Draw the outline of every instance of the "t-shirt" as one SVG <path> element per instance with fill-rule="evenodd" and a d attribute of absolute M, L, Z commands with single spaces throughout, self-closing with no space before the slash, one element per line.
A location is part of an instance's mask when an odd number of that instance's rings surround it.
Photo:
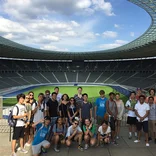
<path fill-rule="evenodd" d="M 110 126 L 108 126 L 106 131 L 104 132 L 102 127 L 101 125 L 98 129 L 98 132 L 102 135 L 106 135 L 110 133 L 111 133 L 111 129 Z"/>
<path fill-rule="evenodd" d="M 61 100 L 62 94 L 60 93 L 57 94 L 57 98 L 58 104 Z"/>
<path fill-rule="evenodd" d="M 31 111 L 32 109 L 32 108 L 31 104 L 27 103 L 29 104 L 25 104 L 25 105 L 27 112 Z"/>
<path fill-rule="evenodd" d="M 66 133 L 66 126 L 64 125 L 61 126 L 61 128 L 57 127 L 59 126 L 55 124 L 53 127 L 53 132 L 56 133 L 61 133 L 65 135 Z"/>
<path fill-rule="evenodd" d="M 48 103 L 47 101 L 47 106 L 49 109 L 49 113 L 50 117 L 57 117 L 58 115 L 58 101 L 57 100 L 53 101 L 52 99 L 49 99 Z"/>
<path fill-rule="evenodd" d="M 78 106 L 78 108 L 82 105 L 83 101 L 83 97 L 80 98 L 77 93 L 76 95 L 75 93 L 74 98 Z"/>
<path fill-rule="evenodd" d="M 33 121 L 34 123 L 39 121 L 44 118 L 44 111 L 47 109 L 43 107 L 45 106 L 44 105 L 43 102 L 39 108 L 37 108 L 36 114 L 35 112 Z M 37 104 L 38 106 L 38 104 L 37 100 L 36 103 L 33 103 L 32 108 L 33 111 L 36 107 Z"/>
<path fill-rule="evenodd" d="M 78 110 L 77 107 L 75 105 L 72 105 L 68 106 L 67 110 L 70 114 L 71 118 Z"/>
<path fill-rule="evenodd" d="M 108 106 L 110 111 L 112 112 L 113 116 L 117 115 L 116 112 L 117 106 L 115 101 L 113 100 L 114 101 L 108 100 Z"/>
<path fill-rule="evenodd" d="M 13 110 L 12 115 L 14 116 L 18 116 L 25 115 L 23 114 L 27 112 L 25 106 L 21 104 L 17 104 L 15 105 L 18 106 L 16 107 L 13 108 Z M 20 119 L 17 119 L 16 127 L 23 127 L 25 124 L 24 120 L 23 122 L 24 117 Z M 18 115 L 17 113 L 17 107 L 19 110 Z"/>
<path fill-rule="evenodd" d="M 90 130 L 92 134 L 95 134 L 96 132 L 96 128 L 94 124 L 93 124 Z M 87 130 L 85 125 L 83 125 L 83 131 L 86 132 Z"/>
<path fill-rule="evenodd" d="M 34 139 L 32 143 L 32 145 L 37 145 L 46 139 L 46 137 L 50 129 L 50 126 L 46 127 L 41 123 L 40 123 L 36 125 L 36 133 Z"/>
<path fill-rule="evenodd" d="M 146 103 L 140 104 L 140 102 L 138 102 L 135 106 L 135 111 L 136 109 L 138 113 L 142 118 L 146 113 L 146 112 L 150 110 L 150 108 L 148 104 Z M 148 117 L 147 117 L 142 121 L 148 121 Z M 137 117 L 137 120 L 140 121 L 140 119 L 141 118 Z"/>
<path fill-rule="evenodd" d="M 118 112 L 117 117 L 118 120 L 122 120 L 122 118 L 124 111 L 124 104 L 122 100 L 121 100 L 116 101 L 115 99 L 116 105 L 117 103 L 117 108 Z"/>
<path fill-rule="evenodd" d="M 135 108 L 135 106 L 137 102 L 137 100 L 131 100 L 131 99 L 127 101 L 125 105 L 126 107 Z M 136 111 L 128 110 L 128 116 L 131 117 L 136 117 L 135 112 Z"/>
<path fill-rule="evenodd" d="M 90 111 L 92 108 L 92 104 L 88 102 L 86 103 L 83 102 L 82 106 L 81 104 L 81 118 L 84 119 L 90 119 Z"/>
<path fill-rule="evenodd" d="M 68 116 L 67 109 L 69 105 L 68 103 L 66 104 L 61 103 L 61 105 L 59 107 L 59 111 L 61 111 L 61 113 L 62 117 L 66 117 L 67 119 Z"/>
<path fill-rule="evenodd" d="M 67 132 L 66 137 L 68 137 L 72 135 L 74 131 L 73 130 L 72 125 L 69 127 L 68 128 Z M 77 133 L 80 132 L 82 132 L 81 128 L 78 126 L 76 128 Z"/>
<path fill-rule="evenodd" d="M 106 104 L 107 98 L 97 98 L 96 101 L 97 110 L 96 113 L 97 116 L 104 117 L 104 115 L 106 112 Z"/>
<path fill-rule="evenodd" d="M 151 104 L 153 105 L 149 105 L 150 109 L 149 118 L 149 120 L 156 120 L 156 104 Z"/>

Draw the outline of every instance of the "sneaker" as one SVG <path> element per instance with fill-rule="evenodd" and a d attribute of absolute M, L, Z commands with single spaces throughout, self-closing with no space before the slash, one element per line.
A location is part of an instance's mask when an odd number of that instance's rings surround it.
<path fill-rule="evenodd" d="M 15 152 L 10 155 L 12 156 L 17 156 Z"/>
<path fill-rule="evenodd" d="M 24 149 L 26 147 L 30 147 L 32 145 L 28 143 L 27 142 L 24 146 Z"/>
<path fill-rule="evenodd" d="M 20 151 L 21 153 L 25 153 L 25 154 L 29 152 L 24 149 L 21 149 Z"/>
<path fill-rule="evenodd" d="M 87 150 L 89 146 L 90 145 L 86 144 L 85 145 L 84 149 Z"/>
<path fill-rule="evenodd" d="M 149 147 L 150 146 L 149 143 L 146 143 L 146 147 Z"/>
<path fill-rule="evenodd" d="M 80 145 L 79 144 L 78 149 L 81 151 L 83 151 L 83 147 Z"/>
<path fill-rule="evenodd" d="M 135 140 L 134 143 L 139 143 L 141 141 L 139 140 Z"/>
<path fill-rule="evenodd" d="M 18 146 L 17 151 L 20 151 L 22 149 L 19 147 Z"/>
<path fill-rule="evenodd" d="M 127 138 L 132 139 L 132 134 L 129 134 L 129 137 Z"/>
<path fill-rule="evenodd" d="M 60 152 L 60 151 L 56 146 L 54 149 L 55 152 Z"/>
<path fill-rule="evenodd" d="M 119 136 L 116 136 L 116 139 L 119 140 Z"/>
<path fill-rule="evenodd" d="M 112 144 L 117 145 L 119 144 L 115 141 L 112 141 Z"/>

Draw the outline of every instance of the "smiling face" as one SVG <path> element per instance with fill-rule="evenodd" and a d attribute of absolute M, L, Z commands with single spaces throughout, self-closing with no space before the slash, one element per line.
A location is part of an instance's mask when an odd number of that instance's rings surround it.
<path fill-rule="evenodd" d="M 73 127 L 76 128 L 79 124 L 79 122 L 78 121 L 74 121 L 73 123 Z"/>
<path fill-rule="evenodd" d="M 60 125 L 62 125 L 63 121 L 62 118 L 58 118 L 57 123 Z"/>
<path fill-rule="evenodd" d="M 86 119 L 85 121 L 85 125 L 88 126 L 90 125 L 90 123 L 89 119 Z"/>

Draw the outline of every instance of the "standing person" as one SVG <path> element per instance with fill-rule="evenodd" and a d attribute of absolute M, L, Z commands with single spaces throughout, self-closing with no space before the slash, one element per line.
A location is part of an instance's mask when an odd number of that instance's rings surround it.
<path fill-rule="evenodd" d="M 56 123 L 53 127 L 53 134 L 54 132 L 53 136 L 54 146 L 54 150 L 55 152 L 59 152 L 60 150 L 58 148 L 58 144 L 61 143 L 61 144 L 65 144 L 65 139 L 66 131 L 66 127 L 63 122 L 63 119 L 60 117 L 58 117 L 56 121 Z"/>
<path fill-rule="evenodd" d="M 78 94 L 76 94 L 75 93 L 74 98 L 76 101 L 77 106 L 78 104 L 78 108 L 80 108 L 80 106 L 81 106 L 83 102 L 82 91 L 83 90 L 82 87 L 79 87 L 77 88 Z"/>
<path fill-rule="evenodd" d="M 109 144 L 110 143 L 111 133 L 111 129 L 109 125 L 108 127 L 108 122 L 104 120 L 103 120 L 100 127 L 98 129 L 98 141 L 97 145 L 98 147 L 100 143 L 101 147 L 103 147 L 103 144 Z"/>
<path fill-rule="evenodd" d="M 50 142 L 46 140 L 46 139 L 49 134 L 50 128 L 51 128 L 50 125 L 51 120 L 49 116 L 45 116 L 44 119 L 39 120 L 41 121 L 36 122 L 32 125 L 35 129 L 36 127 L 36 133 L 34 139 L 32 143 L 32 148 L 33 156 L 39 156 L 41 152 L 45 152 L 47 148 L 48 149 L 50 146 Z"/>
<path fill-rule="evenodd" d="M 34 123 L 41 120 L 42 119 L 43 119 L 47 110 L 46 106 L 44 102 L 44 94 L 43 93 L 39 93 L 38 98 L 38 102 L 37 100 L 34 104 L 33 102 L 32 108 L 32 112 L 34 116 L 33 121 Z"/>
<path fill-rule="evenodd" d="M 92 105 L 89 101 L 88 103 L 88 94 L 84 93 L 82 96 L 84 101 L 83 102 L 80 108 L 80 112 L 79 110 L 80 116 L 80 120 L 82 123 L 82 127 L 84 125 L 85 121 L 85 119 L 90 119 L 91 122 L 92 120 Z"/>
<path fill-rule="evenodd" d="M 27 121 L 25 127 L 25 131 L 24 142 L 25 146 L 26 146 L 30 147 L 33 137 L 34 136 L 30 133 L 31 125 L 30 121 L 31 117 L 32 106 L 31 105 L 29 102 L 30 100 L 29 95 L 27 95 L 26 94 L 24 103 L 27 113 Z"/>
<path fill-rule="evenodd" d="M 134 109 L 137 102 L 136 95 L 136 93 L 135 92 L 131 92 L 129 100 L 126 102 L 125 107 L 128 111 L 128 114 L 127 123 L 129 126 L 129 139 L 133 138 L 132 137 L 132 131 L 134 131 L 135 135 L 136 139 L 137 138 L 136 123 L 136 118 L 135 109 Z"/>
<path fill-rule="evenodd" d="M 13 119 L 17 120 L 16 121 L 16 124 L 13 130 L 12 146 L 12 156 L 16 156 L 15 149 L 17 140 L 21 141 L 20 142 L 20 147 L 19 149 L 21 153 L 27 153 L 29 152 L 25 150 L 23 146 L 24 135 L 25 125 L 25 120 L 27 115 L 25 106 L 23 104 L 25 99 L 25 95 L 23 94 L 18 94 L 17 96 L 17 100 L 18 102 L 13 109 L 12 115 L 13 113 Z"/>
<path fill-rule="evenodd" d="M 146 97 L 144 95 L 140 95 L 139 97 L 139 101 L 135 106 L 135 113 L 137 117 L 137 124 L 136 124 L 138 132 L 138 139 L 133 142 L 138 143 L 139 143 L 141 138 L 141 133 L 142 127 L 145 134 L 146 144 L 147 148 L 149 146 L 148 137 L 148 117 L 150 108 L 148 104 L 145 103 L 145 101 Z"/>
<path fill-rule="evenodd" d="M 153 139 L 156 145 L 156 104 L 154 104 L 154 97 L 152 96 L 148 98 L 148 103 L 150 108 L 149 117 L 148 125 L 149 127 L 149 141 Z"/>
<path fill-rule="evenodd" d="M 141 88 L 137 88 L 136 93 L 136 99 L 139 100 L 139 96 L 142 95 L 142 91 Z"/>
<path fill-rule="evenodd" d="M 117 143 L 115 139 L 115 123 L 117 119 L 117 116 L 118 112 L 116 102 L 114 101 L 114 97 L 115 95 L 112 91 L 110 94 L 109 92 L 109 97 L 110 97 L 108 101 L 106 103 L 107 112 L 109 115 L 109 119 L 112 135 L 111 134 L 112 139 L 112 143 L 114 144 L 118 144 Z"/>
<path fill-rule="evenodd" d="M 33 91 L 29 91 L 28 93 L 30 100 L 29 102 L 31 105 L 37 101 L 34 99 L 34 92 Z"/>
<path fill-rule="evenodd" d="M 57 95 L 57 100 L 60 105 L 62 95 L 63 94 L 59 93 L 59 87 L 55 87 L 54 90 L 54 91 Z"/>
<path fill-rule="evenodd" d="M 63 119 L 64 124 L 65 122 L 66 127 L 68 127 L 68 116 L 67 109 L 69 105 L 69 96 L 67 94 L 63 94 L 61 99 L 61 103 L 59 107 L 59 111 L 60 115 Z"/>
<path fill-rule="evenodd" d="M 50 92 L 51 91 L 47 90 L 45 92 L 45 103 L 47 103 L 50 98 Z"/>
<path fill-rule="evenodd" d="M 155 91 L 156 93 L 155 88 L 154 90 L 153 88 L 149 90 L 149 96 L 154 98 L 154 102 L 156 105 L 156 100 Z M 146 98 L 146 103 L 148 103 L 148 99 L 149 97 Z"/>
<path fill-rule="evenodd" d="M 82 139 L 83 133 L 80 127 L 79 126 L 79 122 L 77 118 L 76 118 L 72 120 L 74 121 L 73 122 L 71 126 L 69 127 L 68 128 L 66 136 L 66 143 L 67 147 L 71 147 L 70 146 L 72 142 L 72 140 L 78 141 L 78 145 L 79 143 L 78 148 L 80 151 L 83 151 L 83 148 L 81 144 L 82 144 Z"/>
<path fill-rule="evenodd" d="M 57 93 L 53 92 L 51 95 L 51 97 L 47 103 L 47 108 L 48 116 L 52 117 L 51 118 L 51 125 L 53 126 L 55 124 L 58 117 L 59 112 L 58 109 L 59 105 L 57 99 Z"/>
<path fill-rule="evenodd" d="M 89 144 L 92 146 L 94 146 L 96 142 L 96 128 L 94 124 L 91 124 L 93 123 L 89 120 L 91 119 L 85 119 L 85 125 L 83 125 L 84 137 L 85 145 L 84 149 L 87 150 L 89 146 Z"/>
<path fill-rule="evenodd" d="M 120 130 L 122 117 L 123 117 L 124 109 L 124 104 L 122 100 L 120 99 L 120 95 L 121 94 L 117 93 L 115 95 L 115 100 L 117 107 L 118 112 L 117 116 L 116 131 L 116 136 L 117 134 L 116 139 L 119 139 Z"/>
<path fill-rule="evenodd" d="M 106 101 L 108 100 L 105 96 L 105 91 L 104 90 L 100 90 L 99 95 L 100 93 L 100 97 L 96 99 L 95 114 L 95 119 L 97 120 L 97 124 L 100 125 L 101 125 L 101 124 L 104 119 L 104 118 L 106 111 Z"/>
<path fill-rule="evenodd" d="M 72 97 L 69 99 L 69 105 L 67 109 L 69 121 L 71 125 L 73 120 L 76 116 L 80 115 L 79 114 L 79 109 L 77 107 L 75 99 Z"/>

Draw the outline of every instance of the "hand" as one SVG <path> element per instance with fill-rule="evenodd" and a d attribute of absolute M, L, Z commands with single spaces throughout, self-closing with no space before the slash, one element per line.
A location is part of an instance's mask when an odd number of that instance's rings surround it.
<path fill-rule="evenodd" d="M 27 125 L 31 124 L 29 123 L 31 122 L 27 122 Z"/>
<path fill-rule="evenodd" d="M 23 117 L 26 117 L 27 115 L 27 113 L 25 113 L 24 112 Z"/>
<path fill-rule="evenodd" d="M 42 119 L 41 118 L 40 123 L 44 123 L 44 119 Z"/>
<path fill-rule="evenodd" d="M 145 119 L 142 117 L 141 116 L 140 121 L 143 121 Z"/>

